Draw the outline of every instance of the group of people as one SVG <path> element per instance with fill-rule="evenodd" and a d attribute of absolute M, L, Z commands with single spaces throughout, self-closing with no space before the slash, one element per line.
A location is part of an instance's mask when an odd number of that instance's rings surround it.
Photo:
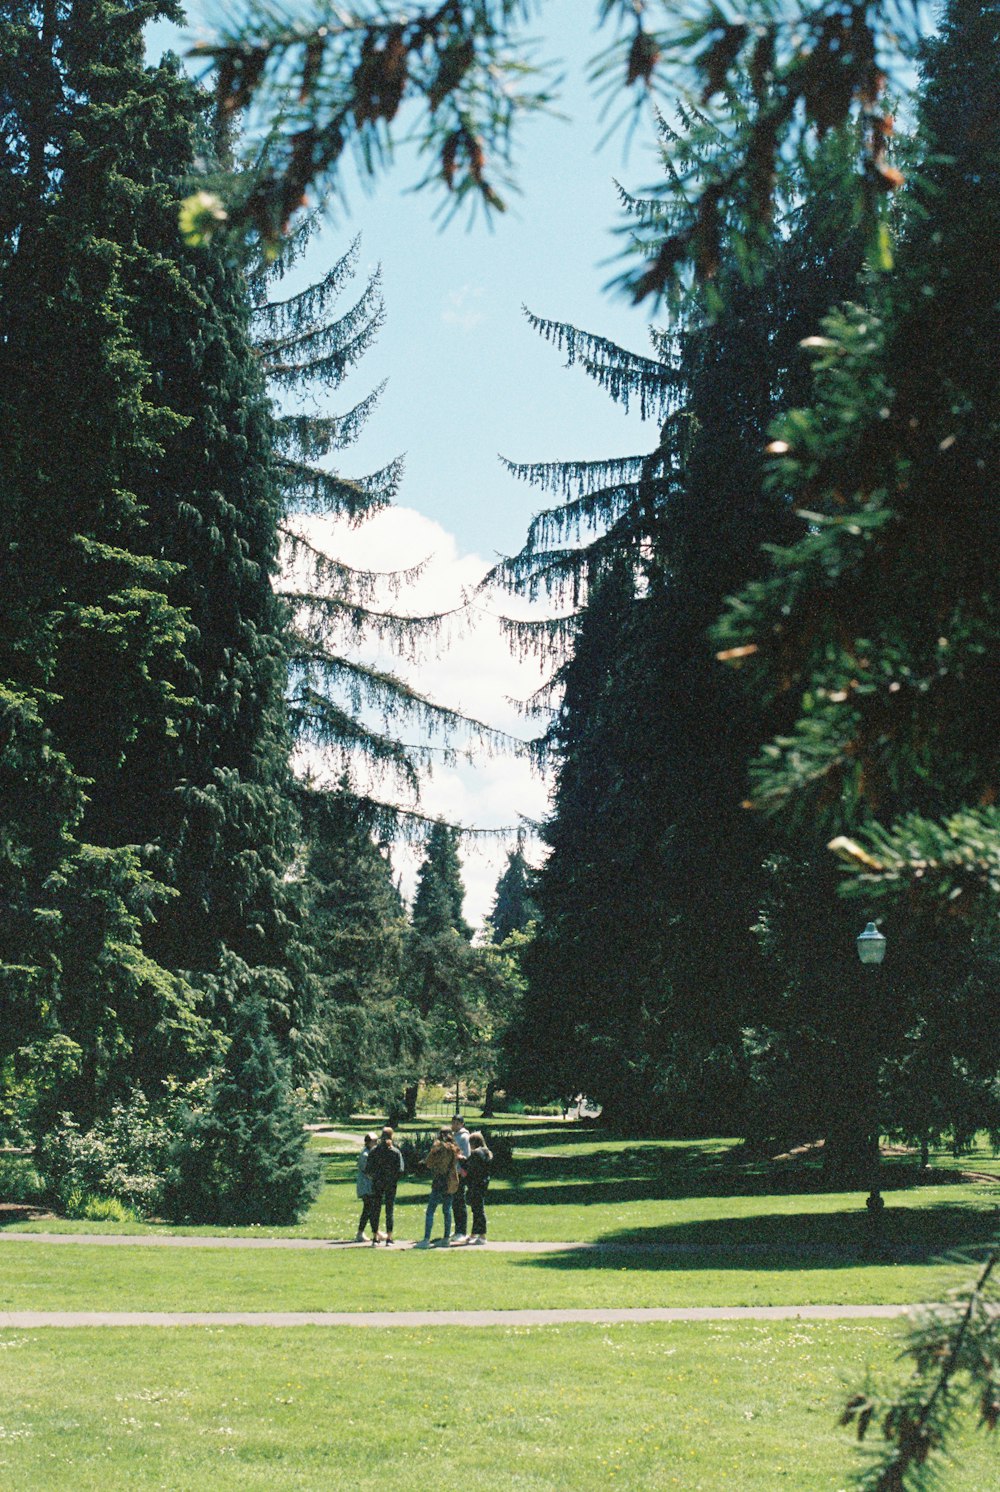
<path fill-rule="evenodd" d="M 431 1247 L 435 1213 L 441 1207 L 444 1231 L 440 1242 L 444 1247 L 453 1243 L 486 1244 L 487 1232 L 485 1205 L 493 1156 L 481 1132 L 469 1132 L 461 1115 L 456 1114 L 448 1127 L 443 1127 L 420 1164 L 431 1173 L 431 1189 L 425 1215 L 424 1237 L 415 1246 L 424 1248 Z M 404 1170 L 404 1157 L 395 1143 L 392 1127 L 384 1127 L 379 1138 L 367 1133 L 357 1163 L 357 1194 L 363 1204 L 355 1241 L 366 1242 L 366 1227 L 370 1228 L 372 1244 L 393 1244 L 395 1192 Z M 385 1232 L 380 1231 L 383 1204 L 385 1208 Z M 468 1232 L 469 1210 L 472 1214 L 472 1232 Z"/>

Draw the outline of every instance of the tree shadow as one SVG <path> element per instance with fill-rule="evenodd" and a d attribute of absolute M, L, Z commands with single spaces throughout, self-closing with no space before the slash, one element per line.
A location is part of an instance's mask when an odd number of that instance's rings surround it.
<path fill-rule="evenodd" d="M 954 1204 L 942 1202 L 919 1208 L 887 1206 L 875 1233 L 860 1194 L 857 1205 L 830 1212 L 769 1213 L 756 1216 L 732 1215 L 722 1218 L 621 1229 L 599 1236 L 589 1249 L 522 1256 L 518 1264 L 544 1269 L 608 1269 L 632 1271 L 690 1270 L 776 1270 L 856 1267 L 860 1264 L 932 1264 L 949 1253 L 977 1257 L 995 1243 L 1000 1230 L 999 1210 L 971 1202 Z"/>

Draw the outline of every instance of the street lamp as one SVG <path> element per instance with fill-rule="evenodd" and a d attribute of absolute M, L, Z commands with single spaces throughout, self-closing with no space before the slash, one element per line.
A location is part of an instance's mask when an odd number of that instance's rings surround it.
<path fill-rule="evenodd" d="M 879 1127 L 878 1118 L 878 1059 L 874 1041 L 869 1035 L 869 1055 L 871 1063 L 869 1100 L 871 1121 L 873 1127 L 870 1142 L 870 1178 L 871 1190 L 866 1202 L 866 1206 L 876 1233 L 880 1230 L 880 1219 L 884 1204 L 880 1189 Z M 874 922 L 869 922 L 855 940 L 860 961 L 866 965 L 876 966 L 882 963 L 885 956 L 887 941 Z M 868 1021 L 869 1033 L 874 1022 Z"/>
<path fill-rule="evenodd" d="M 886 938 L 878 930 L 874 922 L 869 922 L 855 940 L 860 961 L 865 964 L 881 964 L 884 959 L 886 948 Z"/>

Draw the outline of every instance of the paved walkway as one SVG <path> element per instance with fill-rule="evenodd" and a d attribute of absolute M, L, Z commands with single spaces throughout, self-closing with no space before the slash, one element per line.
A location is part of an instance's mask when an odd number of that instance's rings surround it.
<path fill-rule="evenodd" d="M 94 1312 L 22 1311 L 0 1312 L 0 1329 L 32 1329 L 50 1327 L 115 1327 L 254 1326 L 290 1328 L 306 1326 L 395 1328 L 518 1326 L 537 1326 L 570 1323 L 613 1324 L 655 1322 L 826 1320 L 884 1319 L 904 1316 L 911 1307 L 904 1305 L 795 1305 L 767 1307 L 708 1307 L 670 1308 L 359 1312 Z"/>
<path fill-rule="evenodd" d="M 467 1248 L 471 1253 L 486 1252 L 528 1254 L 596 1252 L 645 1256 L 697 1256 L 714 1249 L 749 1258 L 778 1252 L 822 1259 L 855 1259 L 858 1251 L 824 1244 L 736 1243 L 591 1241 L 581 1242 L 497 1240 L 481 1245 L 450 1245 L 448 1251 Z M 132 1246 L 215 1249 L 358 1250 L 371 1249 L 371 1243 L 321 1238 L 256 1237 L 183 1234 L 128 1234 L 124 1235 L 75 1233 L 13 1232 L 0 1228 L 0 1242 L 28 1242 L 57 1245 Z M 926 1250 L 895 1246 L 893 1262 L 926 1258 Z M 398 1239 L 391 1247 L 392 1251 L 417 1249 L 416 1240 Z M 444 1251 L 436 1245 L 430 1252 Z"/>

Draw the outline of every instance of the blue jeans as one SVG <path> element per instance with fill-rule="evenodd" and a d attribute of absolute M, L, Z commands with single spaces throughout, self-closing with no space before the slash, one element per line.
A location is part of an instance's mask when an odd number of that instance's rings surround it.
<path fill-rule="evenodd" d="M 452 1222 L 452 1197 L 447 1191 L 446 1181 L 435 1178 L 432 1184 L 429 1199 L 426 1210 L 424 1241 L 430 1241 L 433 1224 L 434 1215 L 439 1205 L 443 1208 L 444 1232 L 445 1241 L 450 1237 Z"/>

